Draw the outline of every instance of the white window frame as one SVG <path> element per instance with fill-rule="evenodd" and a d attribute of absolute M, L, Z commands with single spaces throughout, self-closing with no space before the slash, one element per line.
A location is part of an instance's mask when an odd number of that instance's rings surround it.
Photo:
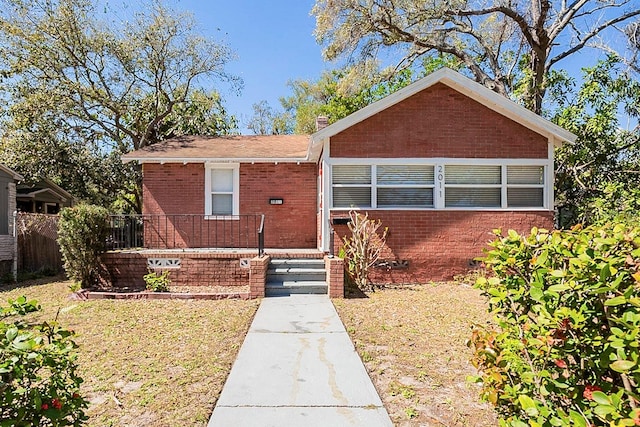
<path fill-rule="evenodd" d="M 364 209 L 375 209 L 375 200 L 377 197 L 375 183 L 377 178 L 373 175 L 375 172 L 375 166 L 358 164 L 359 165 L 343 165 L 346 166 L 369 166 L 370 179 L 369 183 L 340 184 L 333 184 L 333 165 L 331 169 L 332 173 L 331 184 L 331 203 L 333 207 L 333 188 L 368 188 L 370 191 L 370 206 L 364 206 L 359 208 Z M 346 210 L 346 207 L 341 208 Z M 343 166 L 342 164 L 337 166 Z"/>
<path fill-rule="evenodd" d="M 237 163 L 205 163 L 205 219 L 210 219 L 214 220 L 219 219 L 230 219 L 239 220 L 239 169 L 240 165 Z M 232 211 L 231 215 L 213 215 L 212 212 L 212 170 L 224 169 L 233 171 L 232 205 Z"/>
<path fill-rule="evenodd" d="M 326 189 L 331 192 L 327 199 L 330 203 L 330 210 L 338 211 L 359 210 L 458 210 L 491 211 L 501 210 L 514 211 L 550 211 L 553 207 L 553 201 L 551 196 L 553 192 L 553 167 L 552 160 L 546 158 L 530 159 L 504 159 L 496 158 L 486 159 L 464 158 L 359 158 L 330 158 L 327 165 L 331 172 L 334 165 L 368 165 L 372 167 L 371 190 L 371 207 L 333 207 L 333 178 L 331 173 L 327 174 L 327 184 Z M 433 207 L 377 207 L 377 174 L 376 165 L 421 165 L 434 166 Z M 446 188 L 444 176 L 446 165 L 477 165 L 500 166 L 502 178 L 500 184 L 475 184 L 480 188 L 501 188 L 501 207 L 445 207 L 445 196 Z M 507 207 L 507 188 L 543 188 L 543 206 L 533 207 Z M 544 184 L 507 184 L 507 166 L 536 166 L 543 167 Z M 459 187 L 472 187 L 475 185 L 458 184 Z"/>
<path fill-rule="evenodd" d="M 506 175 L 505 174 L 506 167 L 498 163 L 477 165 L 479 164 L 469 165 L 452 161 L 439 165 L 438 171 L 444 170 L 444 186 L 443 199 L 440 204 L 447 209 L 502 209 L 506 208 L 504 197 L 506 193 L 503 187 Z M 446 206 L 446 198 L 447 188 L 476 189 L 500 189 L 500 198 L 501 206 L 490 207 L 476 206 Z M 483 166 L 496 167 L 500 168 L 500 183 L 465 183 L 447 184 L 447 167 L 451 166 L 459 166 L 463 167 L 468 166 Z"/>
<path fill-rule="evenodd" d="M 543 206 L 547 206 L 547 183 L 548 177 L 546 165 L 532 165 L 508 164 L 502 166 L 502 179 L 503 183 L 502 194 L 502 202 L 505 209 L 515 210 L 518 209 L 531 209 L 526 207 L 508 207 L 508 189 L 513 188 L 523 188 L 527 189 L 536 188 L 543 190 L 542 198 Z M 543 183 L 541 184 L 533 184 L 529 183 L 521 184 L 508 184 L 508 172 L 507 170 L 509 166 L 539 166 L 543 167 L 542 173 Z"/>
<path fill-rule="evenodd" d="M 336 165 L 341 166 L 369 166 L 371 179 L 369 184 L 333 184 L 333 176 L 331 179 L 331 189 L 332 193 L 331 198 L 332 208 L 337 209 L 362 209 L 399 210 L 432 209 L 433 206 L 423 207 L 396 205 L 396 206 L 387 205 L 380 207 L 378 205 L 378 189 L 383 188 L 388 188 L 407 189 L 411 188 L 420 189 L 430 189 L 435 192 L 435 184 L 378 184 L 377 179 L 378 173 L 377 166 L 406 166 L 410 164 L 396 161 L 397 162 L 390 162 L 370 164 L 344 164 L 334 163 L 332 166 Z M 371 199 L 370 206 L 356 207 L 333 207 L 333 188 L 370 188 Z M 427 166 L 434 167 L 434 175 L 435 173 L 435 164 L 421 164 L 413 163 L 410 165 Z M 434 195 L 434 205 L 435 203 L 435 194 Z"/>

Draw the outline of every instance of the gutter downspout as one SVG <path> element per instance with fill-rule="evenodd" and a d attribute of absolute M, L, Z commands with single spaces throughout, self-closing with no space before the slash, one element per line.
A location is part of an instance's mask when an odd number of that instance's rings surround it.
<path fill-rule="evenodd" d="M 17 223 L 17 211 L 14 211 L 12 217 L 13 215 L 13 226 L 12 230 L 13 240 L 13 253 L 12 272 L 14 281 L 17 281 L 18 265 L 18 246 Z"/>

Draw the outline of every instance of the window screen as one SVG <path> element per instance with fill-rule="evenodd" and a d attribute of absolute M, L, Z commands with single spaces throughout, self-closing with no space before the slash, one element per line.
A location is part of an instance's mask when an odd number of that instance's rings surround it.
<path fill-rule="evenodd" d="M 376 169 L 377 197 L 377 207 L 433 207 L 434 166 L 428 165 L 379 165 Z"/>
<path fill-rule="evenodd" d="M 371 165 L 334 165 L 332 169 L 333 191 L 333 207 L 371 207 Z"/>
<path fill-rule="evenodd" d="M 544 166 L 507 166 L 507 184 L 537 184 L 541 185 L 544 184 Z"/>
<path fill-rule="evenodd" d="M 445 165 L 445 207 L 501 207 L 501 187 L 502 177 L 501 166 L 487 165 Z"/>
<path fill-rule="evenodd" d="M 529 166 L 509 165 L 507 168 L 507 207 L 544 207 L 544 166 Z"/>

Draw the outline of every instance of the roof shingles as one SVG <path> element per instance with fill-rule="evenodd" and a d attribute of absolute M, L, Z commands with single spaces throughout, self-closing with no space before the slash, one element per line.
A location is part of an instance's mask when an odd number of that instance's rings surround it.
<path fill-rule="evenodd" d="M 122 156 L 124 161 L 137 160 L 143 162 L 201 161 L 232 160 L 250 160 L 254 159 L 280 161 L 302 161 L 307 160 L 309 145 L 309 135 L 242 135 L 236 136 L 213 137 L 209 136 L 181 136 L 148 146 Z"/>

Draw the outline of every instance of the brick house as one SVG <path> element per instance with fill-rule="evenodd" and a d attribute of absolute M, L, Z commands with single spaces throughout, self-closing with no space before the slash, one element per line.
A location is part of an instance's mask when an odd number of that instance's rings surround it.
<path fill-rule="evenodd" d="M 264 215 L 264 246 L 267 251 L 289 253 L 305 250 L 322 255 L 336 251 L 347 228 L 345 224 L 350 209 L 365 211 L 389 228 L 385 267 L 378 270 L 376 281 L 404 283 L 444 279 L 467 269 L 486 246 L 495 227 L 526 232 L 534 226 L 552 229 L 554 210 L 554 148 L 566 141 L 575 141 L 575 136 L 483 86 L 449 69 L 442 69 L 311 135 L 204 137 L 180 137 L 127 154 L 123 159 L 143 164 L 143 213 L 150 215 L 198 214 L 195 232 L 180 231 L 177 248 L 221 247 L 200 241 L 215 223 L 216 235 L 230 233 L 219 229 L 222 223 L 231 228 L 244 215 Z M 240 240 L 252 240 L 238 229 Z"/>

